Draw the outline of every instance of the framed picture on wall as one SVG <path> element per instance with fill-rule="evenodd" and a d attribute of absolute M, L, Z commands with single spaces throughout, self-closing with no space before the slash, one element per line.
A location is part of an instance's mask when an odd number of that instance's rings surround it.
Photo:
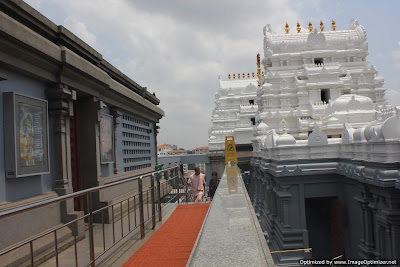
<path fill-rule="evenodd" d="M 100 117 L 100 146 L 101 160 L 101 164 L 109 163 L 113 163 L 114 161 L 114 127 L 113 116 L 101 113 Z"/>
<path fill-rule="evenodd" d="M 39 99 L 10 92 L 3 93 L 4 124 L 6 177 L 11 178 L 37 175 L 49 173 L 49 151 L 48 128 L 48 104 L 46 100 Z"/>

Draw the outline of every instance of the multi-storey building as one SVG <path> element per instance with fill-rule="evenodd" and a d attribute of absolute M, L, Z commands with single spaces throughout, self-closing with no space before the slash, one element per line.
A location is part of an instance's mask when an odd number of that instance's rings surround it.
<path fill-rule="evenodd" d="M 157 148 L 157 155 L 160 156 L 165 156 L 169 153 L 168 152 L 173 150 L 173 147 L 169 145 L 158 145 Z"/>

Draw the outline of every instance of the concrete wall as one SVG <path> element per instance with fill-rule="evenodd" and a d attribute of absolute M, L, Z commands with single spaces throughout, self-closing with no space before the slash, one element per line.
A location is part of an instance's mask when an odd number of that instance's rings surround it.
<path fill-rule="evenodd" d="M 5 178 L 4 156 L 8 156 L 4 154 L 4 131 L 9 125 L 3 125 L 3 93 L 12 91 L 24 95 L 46 100 L 45 91 L 49 85 L 43 82 L 36 80 L 17 72 L 5 68 L 0 66 L 0 72 L 1 72 L 7 75 L 8 79 L 0 82 L 0 121 L 1 128 L 0 133 L 0 151 L 3 151 L 0 155 L 0 203 L 5 201 L 9 202 L 41 194 L 53 190 L 55 182 L 53 174 L 55 173 L 54 154 L 55 156 L 54 145 L 53 122 L 51 116 L 49 116 L 49 144 L 50 174 L 31 176 L 19 178 Z"/>

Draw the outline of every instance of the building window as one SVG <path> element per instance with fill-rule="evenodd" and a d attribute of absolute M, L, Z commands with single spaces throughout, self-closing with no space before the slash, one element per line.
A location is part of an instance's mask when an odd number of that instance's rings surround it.
<path fill-rule="evenodd" d="M 254 100 L 249 100 L 249 104 L 252 105 L 254 105 Z"/>
<path fill-rule="evenodd" d="M 252 125 L 256 125 L 255 120 L 255 118 L 251 118 L 251 121 Z"/>
<path fill-rule="evenodd" d="M 152 131 L 150 123 L 143 120 L 135 117 L 131 115 L 123 114 L 122 119 L 122 136 L 123 154 L 121 158 L 123 163 L 123 168 L 125 172 L 130 171 L 137 170 L 151 166 L 151 144 L 152 146 L 151 135 Z"/>
<path fill-rule="evenodd" d="M 321 89 L 321 101 L 327 103 L 329 103 L 330 97 L 330 89 Z"/>
<path fill-rule="evenodd" d="M 319 65 L 324 64 L 324 59 L 322 58 L 314 58 L 314 64 Z"/>

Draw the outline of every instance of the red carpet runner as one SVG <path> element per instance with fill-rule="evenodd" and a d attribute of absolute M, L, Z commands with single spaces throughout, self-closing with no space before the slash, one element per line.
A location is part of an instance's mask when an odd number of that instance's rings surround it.
<path fill-rule="evenodd" d="M 210 203 L 204 203 L 200 204 L 195 204 L 179 205 L 175 210 L 170 217 L 152 237 L 122 266 L 124 267 L 132 266 L 149 266 L 153 267 L 180 266 L 185 266 L 188 260 L 209 207 Z"/>

